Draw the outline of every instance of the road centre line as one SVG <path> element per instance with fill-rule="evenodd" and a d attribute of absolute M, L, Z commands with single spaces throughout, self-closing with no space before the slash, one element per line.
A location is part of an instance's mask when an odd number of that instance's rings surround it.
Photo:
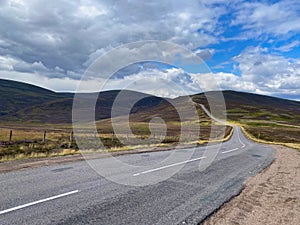
<path fill-rule="evenodd" d="M 200 104 L 201 107 L 204 112 L 212 119 L 223 124 L 226 124 L 226 122 L 218 119 L 213 116 L 206 108 L 204 105 Z M 239 133 L 241 131 L 237 131 L 237 133 L 240 144 L 242 144 L 241 150 L 242 149 L 247 146 L 241 141 Z M 223 153 L 227 153 L 235 151 L 239 149 L 240 148 L 236 148 L 234 149 L 222 152 Z"/>
<path fill-rule="evenodd" d="M 138 173 L 132 175 L 134 176 L 138 176 L 143 174 L 147 174 L 148 173 L 153 172 L 164 169 L 175 166 L 187 163 L 192 162 L 203 159 L 207 158 L 205 157 L 201 157 L 193 159 L 192 159 L 181 162 L 176 163 L 168 165 L 153 169 L 145 171 Z"/>
<path fill-rule="evenodd" d="M 234 149 L 222 152 L 223 154 L 226 153 L 232 152 L 238 150 L 240 148 L 236 148 Z"/>
<path fill-rule="evenodd" d="M 44 199 L 36 201 L 22 205 L 15 207 L 0 211 L 0 215 L 3 214 L 7 213 L 24 208 L 38 204 L 48 201 L 49 201 L 60 198 L 77 193 L 80 191 L 78 190 L 74 190 L 76 191 L 73 191 L 66 193 L 54 196 Z"/>
<path fill-rule="evenodd" d="M 245 147 L 246 145 L 242 142 L 240 138 L 239 132 L 238 130 L 237 134 L 240 144 L 241 144 L 243 145 L 239 148 L 237 148 L 230 150 L 224 151 L 222 152 L 223 154 L 231 152 L 236 151 L 241 148 L 241 149 Z"/>

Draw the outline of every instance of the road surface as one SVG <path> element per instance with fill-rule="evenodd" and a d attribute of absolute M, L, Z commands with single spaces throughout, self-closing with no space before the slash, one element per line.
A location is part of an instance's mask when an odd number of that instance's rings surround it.
<path fill-rule="evenodd" d="M 271 147 L 255 143 L 247 139 L 237 126 L 232 137 L 228 142 L 223 143 L 214 161 L 203 171 L 199 170 L 199 163 L 206 158 L 205 147 L 198 147 L 194 149 L 186 149 L 118 156 L 118 160 L 137 165 L 152 165 L 151 169 L 143 170 L 139 169 L 126 171 L 128 175 L 127 179 L 136 179 L 141 182 L 146 182 L 157 177 L 158 179 L 173 169 L 183 167 L 180 171 L 166 180 L 153 184 L 139 187 L 126 185 L 114 182 L 99 175 L 85 161 L 37 168 L 0 174 L 0 225 L 17 224 L 23 225 L 28 224 L 32 225 L 51 224 L 163 224 L 197 224 L 232 197 L 240 192 L 246 179 L 260 171 L 272 162 L 274 153 Z M 171 164 L 160 166 L 157 163 L 171 154 L 175 157 Z M 114 179 L 125 178 L 119 174 L 124 174 L 124 170 L 120 168 L 113 171 L 111 175 Z M 102 163 L 109 166 L 110 158 L 93 160 L 93 162 Z M 193 151 L 192 156 L 187 160 L 185 156 Z M 208 151 L 215 148 L 214 144 L 208 147 Z"/>

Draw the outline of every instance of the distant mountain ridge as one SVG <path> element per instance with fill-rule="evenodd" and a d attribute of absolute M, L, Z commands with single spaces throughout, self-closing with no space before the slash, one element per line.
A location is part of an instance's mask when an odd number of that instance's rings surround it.
<path fill-rule="evenodd" d="M 14 81 L 0 79 L 0 121 L 30 122 L 43 123 L 72 123 L 72 109 L 74 93 L 61 93 L 55 92 L 39 87 L 32 85 Z M 288 123 L 300 123 L 300 102 L 249 93 L 233 91 L 223 91 L 223 95 L 226 103 L 227 111 L 227 117 L 232 120 L 251 119 L 258 119 L 279 121 L 283 120 Z M 149 118 L 154 114 L 160 115 L 166 113 L 171 119 L 173 110 L 170 110 L 167 99 L 133 91 L 125 90 L 128 100 L 138 98 L 143 99 L 133 106 L 131 113 L 143 116 L 140 118 Z M 111 118 L 111 110 L 113 103 L 121 90 L 100 92 L 96 107 L 96 120 Z M 204 92 L 196 95 L 190 95 L 194 102 L 203 104 L 208 106 Z M 98 93 L 78 94 L 83 99 L 87 99 Z M 171 101 L 186 101 L 185 96 L 177 98 Z M 215 92 L 208 92 L 207 95 L 213 96 Z M 127 104 L 125 99 L 124 104 Z"/>

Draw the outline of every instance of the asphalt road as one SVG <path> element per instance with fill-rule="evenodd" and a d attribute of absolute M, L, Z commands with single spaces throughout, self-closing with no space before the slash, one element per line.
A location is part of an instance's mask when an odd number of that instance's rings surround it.
<path fill-rule="evenodd" d="M 239 128 L 235 128 L 233 136 L 229 141 L 222 144 L 205 147 L 119 156 L 116 158 L 125 165 L 130 163 L 133 167 L 108 168 L 113 165 L 110 158 L 93 160 L 88 163 L 84 161 L 61 165 L 49 166 L 6 173 L 0 175 L 0 224 L 28 224 L 32 225 L 51 224 L 169 224 L 197 224 L 232 197 L 240 192 L 246 179 L 260 171 L 272 162 L 274 153 L 271 147 L 255 143 L 247 139 L 242 133 Z M 110 173 L 106 173 L 107 179 L 99 175 L 95 170 L 91 168 L 90 163 L 98 170 L 97 165 L 106 165 Z M 213 162 L 206 164 L 210 160 L 209 152 L 215 152 L 216 147 L 220 148 Z M 125 182 L 143 186 L 136 186 L 124 185 Z M 168 178 L 171 173 L 175 175 Z"/>

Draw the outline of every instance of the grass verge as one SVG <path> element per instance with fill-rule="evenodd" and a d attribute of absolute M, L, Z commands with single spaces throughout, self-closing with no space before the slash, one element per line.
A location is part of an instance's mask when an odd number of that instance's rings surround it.
<path fill-rule="evenodd" d="M 73 149 L 65 149 L 60 152 L 43 153 L 39 153 L 33 152 L 30 154 L 23 154 L 9 155 L 5 155 L 0 158 L 0 163 L 15 160 L 27 159 L 34 158 L 41 158 L 54 157 L 71 155 L 80 154 L 80 151 Z"/>

